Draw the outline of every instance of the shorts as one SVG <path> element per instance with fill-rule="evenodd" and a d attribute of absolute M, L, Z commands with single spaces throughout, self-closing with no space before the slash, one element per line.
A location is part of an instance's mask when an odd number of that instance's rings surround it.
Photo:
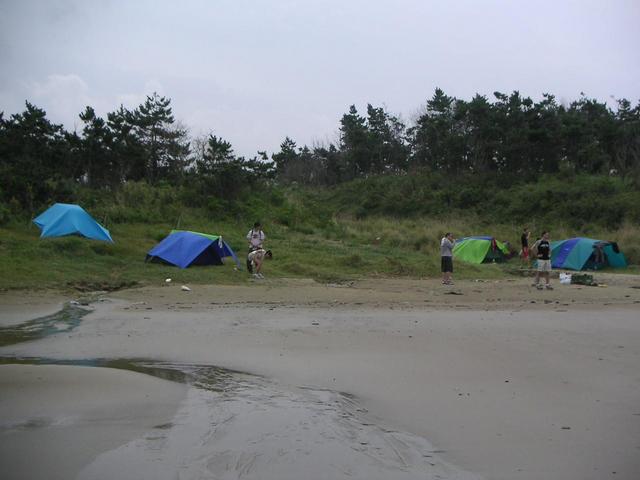
<path fill-rule="evenodd" d="M 522 258 L 525 259 L 529 259 L 529 247 L 527 246 L 523 246 L 522 249 Z"/>
<path fill-rule="evenodd" d="M 538 259 L 537 262 L 537 271 L 540 272 L 551 272 L 552 268 L 551 264 L 551 260 L 544 260 Z"/>
<path fill-rule="evenodd" d="M 441 259 L 441 271 L 444 273 L 453 273 L 453 264 L 452 257 L 450 256 L 442 256 Z"/>

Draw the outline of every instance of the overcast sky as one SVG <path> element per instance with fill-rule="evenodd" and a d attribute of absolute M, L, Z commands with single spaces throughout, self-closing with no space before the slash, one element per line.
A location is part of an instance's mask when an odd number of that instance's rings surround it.
<path fill-rule="evenodd" d="M 82 128 L 78 115 L 89 104 L 102 116 L 122 105 L 133 109 L 154 91 L 171 99 L 175 117 L 195 135 L 213 133 L 231 142 L 239 155 L 254 156 L 257 150 L 277 151 L 286 135 L 300 145 L 336 140 L 340 118 L 352 103 L 363 113 L 367 103 L 383 106 L 409 123 L 438 86 L 450 95 L 469 100 L 476 92 L 490 96 L 495 90 L 507 93 L 516 90 L 537 100 L 546 91 L 566 103 L 584 94 L 602 100 L 625 97 L 636 103 L 640 97 L 640 0 L 511 0 L 307 0 L 0 0 L 0 110 L 7 115 L 23 111 L 25 99 L 46 110 L 49 118 L 69 129 Z"/>

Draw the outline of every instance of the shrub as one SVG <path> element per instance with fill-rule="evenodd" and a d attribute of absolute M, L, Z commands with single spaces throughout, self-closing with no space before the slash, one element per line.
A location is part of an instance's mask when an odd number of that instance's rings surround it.
<path fill-rule="evenodd" d="M 91 243 L 90 249 L 96 254 L 99 255 L 106 255 L 113 256 L 114 254 L 114 250 L 113 245 L 106 243 Z"/>
<path fill-rule="evenodd" d="M 361 268 L 365 263 L 363 259 L 360 255 L 356 254 L 351 255 L 341 259 L 342 266 L 343 265 L 348 267 L 357 268 Z"/>
<path fill-rule="evenodd" d="M 56 253 L 75 256 L 85 254 L 88 250 L 88 244 L 89 240 L 76 236 L 69 236 L 67 237 L 43 239 L 39 244 L 40 248 L 46 250 Z"/>

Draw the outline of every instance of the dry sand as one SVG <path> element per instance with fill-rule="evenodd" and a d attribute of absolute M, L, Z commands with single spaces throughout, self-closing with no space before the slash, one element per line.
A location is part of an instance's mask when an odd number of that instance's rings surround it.
<path fill-rule="evenodd" d="M 123 478 L 132 471 L 137 478 L 162 478 L 157 469 L 187 478 L 475 478 L 476 473 L 487 479 L 638 479 L 640 475 L 640 277 L 620 275 L 596 275 L 607 287 L 555 286 L 556 290 L 539 292 L 525 278 L 497 281 L 464 281 L 449 289 L 432 280 L 370 280 L 344 285 L 320 285 L 310 281 L 280 279 L 253 282 L 250 286 L 191 286 L 192 292 L 182 292 L 179 285 L 151 287 L 120 292 L 94 305 L 95 311 L 71 332 L 0 349 L 0 355 L 34 356 L 61 359 L 112 358 L 147 358 L 184 364 L 213 365 L 265 376 L 227 379 L 223 393 L 191 388 L 172 421 L 177 425 L 159 436 L 147 435 L 107 450 L 79 471 L 79 478 Z M 9 439 L 6 429 L 0 432 L 1 451 Z M 16 304 L 15 296 L 4 295 L 0 303 Z M 83 393 L 87 387 L 79 381 L 73 391 Z M 18 387 L 7 382 L 7 392 Z"/>

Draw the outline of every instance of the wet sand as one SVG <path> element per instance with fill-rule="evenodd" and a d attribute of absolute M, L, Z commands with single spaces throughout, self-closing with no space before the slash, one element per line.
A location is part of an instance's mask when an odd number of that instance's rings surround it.
<path fill-rule="evenodd" d="M 93 304 L 93 311 L 71 332 L 0 349 L 0 354 L 68 359 L 99 358 L 147 358 L 188 364 L 213 365 L 262 375 L 283 402 L 270 401 L 263 385 L 253 397 L 240 394 L 227 398 L 234 418 L 243 418 L 263 405 L 271 405 L 268 417 L 283 419 L 273 423 L 233 423 L 237 437 L 217 436 L 221 429 L 209 431 L 212 441 L 204 444 L 198 469 L 183 478 L 298 478 L 299 469 L 283 470 L 283 464 L 307 468 L 306 478 L 457 478 L 474 478 L 470 471 L 489 479 L 567 479 L 638 478 L 640 471 L 640 291 L 640 278 L 629 276 L 606 277 L 607 287 L 558 286 L 554 291 L 539 292 L 531 288 L 529 279 L 495 282 L 460 281 L 452 290 L 433 281 L 373 280 L 345 285 L 320 285 L 307 281 L 269 280 L 246 286 L 192 286 L 192 292 L 184 292 L 177 286 L 137 289 L 113 294 L 110 301 Z M 84 478 L 124 478 L 124 473 L 109 477 L 105 459 L 119 458 L 118 465 L 140 465 L 154 442 L 143 436 L 104 453 L 82 469 Z M 320 438 L 332 431 L 344 450 L 360 445 L 363 455 L 379 468 L 357 470 L 349 465 L 364 463 L 357 456 L 341 457 L 322 442 L 308 444 L 296 454 L 290 439 Z M 175 417 L 184 418 L 189 410 L 225 418 L 219 399 L 197 400 L 192 388 Z M 274 414 L 272 409 L 284 404 L 286 412 L 298 405 L 326 405 L 343 398 L 352 399 L 355 409 L 308 410 L 299 417 Z M 407 448 L 398 450 L 399 459 L 384 463 L 396 440 L 384 434 L 395 431 Z M 162 441 L 178 443 L 179 431 L 169 428 Z M 335 423 L 346 417 L 348 426 L 335 435 Z M 334 471 L 323 468 L 333 457 L 341 467 Z M 300 386 L 310 387 L 312 393 L 299 393 Z M 323 420 L 314 425 L 312 419 L 322 413 Z M 251 425 L 262 425 L 254 436 Z"/>
<path fill-rule="evenodd" d="M 16 292 L 0 293 L 0 327 L 14 325 L 39 317 L 53 314 L 61 309 L 67 298 L 58 294 L 51 292 L 37 292 L 30 291 L 26 292 Z"/>
<path fill-rule="evenodd" d="M 3 479 L 70 479 L 102 452 L 113 449 L 148 432 L 172 419 L 187 390 L 184 385 L 130 372 L 104 368 L 64 366 L 0 365 L 0 461 Z"/>

